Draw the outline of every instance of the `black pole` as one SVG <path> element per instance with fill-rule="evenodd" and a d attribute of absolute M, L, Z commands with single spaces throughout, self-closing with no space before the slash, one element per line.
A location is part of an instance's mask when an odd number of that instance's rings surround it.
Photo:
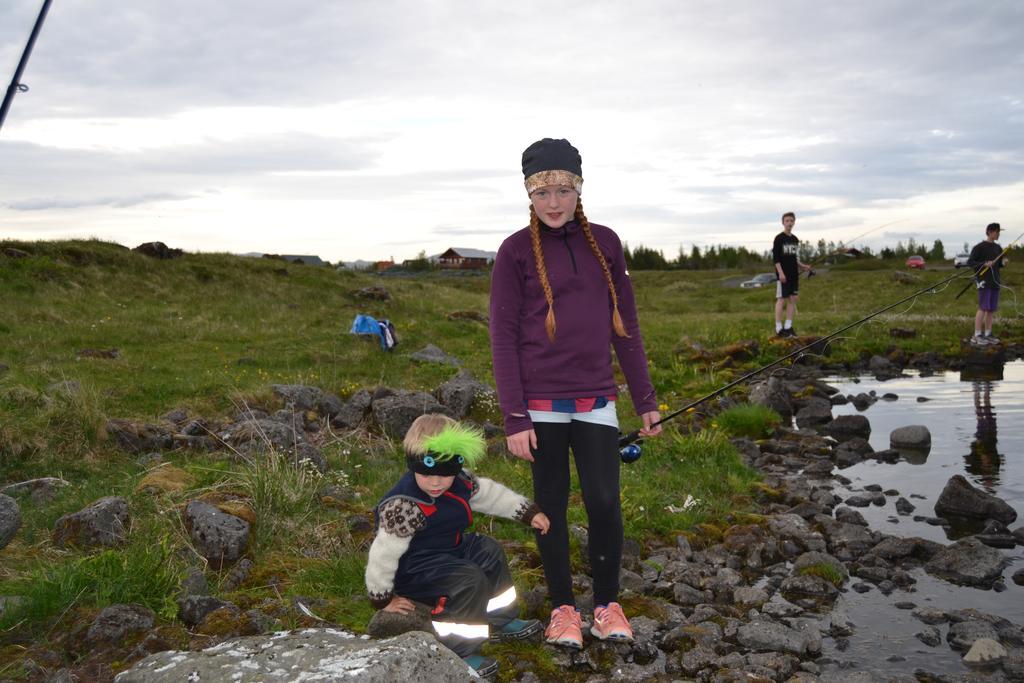
<path fill-rule="evenodd" d="M 750 372 L 718 389 L 669 414 L 651 425 L 652 427 L 666 422 L 694 407 L 763 372 L 815 346 L 819 346 L 828 340 L 872 318 L 916 297 L 931 291 L 937 287 L 963 275 L 960 273 L 955 273 L 949 277 L 933 284 L 866 316 L 779 359 L 769 364 Z M 640 436 L 639 429 L 619 438 L 619 446 L 623 447 L 638 440 Z"/>
<path fill-rule="evenodd" d="M 1 129 L 16 92 L 27 90 L 27 86 L 21 84 L 20 80 L 49 9 L 52 0 L 44 0 L 44 2 L 10 84 L 7 89 L 0 111 L 0 129 Z"/>

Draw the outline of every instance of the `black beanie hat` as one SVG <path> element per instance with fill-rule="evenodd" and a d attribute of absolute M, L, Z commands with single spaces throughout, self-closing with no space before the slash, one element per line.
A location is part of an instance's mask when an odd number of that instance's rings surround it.
<path fill-rule="evenodd" d="M 522 153 L 522 167 L 528 194 L 540 187 L 551 185 L 565 185 L 571 187 L 579 193 L 582 187 L 582 163 L 580 153 L 565 139 L 544 138 L 532 144 Z"/>

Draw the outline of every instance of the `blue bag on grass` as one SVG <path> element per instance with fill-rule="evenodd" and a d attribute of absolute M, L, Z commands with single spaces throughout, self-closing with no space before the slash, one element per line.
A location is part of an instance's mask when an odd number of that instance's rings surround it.
<path fill-rule="evenodd" d="M 357 314 L 354 319 L 350 330 L 350 334 L 371 335 L 378 337 L 383 350 L 388 351 L 392 350 L 397 344 L 397 338 L 393 324 L 387 319 L 379 321 L 371 316 L 363 314 Z"/>

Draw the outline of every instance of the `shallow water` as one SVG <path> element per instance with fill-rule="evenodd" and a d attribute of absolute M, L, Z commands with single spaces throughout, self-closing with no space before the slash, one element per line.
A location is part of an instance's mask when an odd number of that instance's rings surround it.
<path fill-rule="evenodd" d="M 889 449 L 889 432 L 906 425 L 926 425 L 932 434 L 932 448 L 927 455 L 910 455 L 891 465 L 872 460 L 838 471 L 852 481 L 849 487 L 837 485 L 836 494 L 844 498 L 870 484 L 879 484 L 885 489 L 895 489 L 917 507 L 912 516 L 898 516 L 894 506 L 897 496 L 887 496 L 886 506 L 858 508 L 873 528 L 896 536 L 917 536 L 944 543 L 981 529 L 939 527 L 913 521 L 913 515 L 935 516 L 934 504 L 948 479 L 960 473 L 974 485 L 1002 498 L 1019 513 L 1012 530 L 1024 522 L 1024 361 L 1005 364 L 1000 378 L 986 380 L 974 377 L 971 370 L 879 381 L 869 377 L 856 382 L 848 378 L 825 378 L 845 395 L 871 392 L 897 394 L 897 401 L 880 400 L 862 412 L 873 426 L 869 441 L 875 450 Z M 946 610 L 974 608 L 1024 625 L 1024 587 L 1013 584 L 1009 577 L 1024 564 L 1024 548 L 1000 551 L 1011 561 L 1004 573 L 1006 592 L 961 587 L 930 577 L 922 569 L 912 573 L 918 581 L 915 592 L 896 591 L 885 597 L 876 589 L 861 595 L 849 589 L 840 600 L 856 629 L 845 651 L 838 651 L 836 642 L 826 638 L 823 656 L 860 665 L 885 673 L 908 673 L 919 667 L 934 672 L 966 671 L 960 656 L 944 642 L 948 625 L 939 625 L 944 641 L 936 648 L 927 647 L 913 636 L 926 626 L 894 603 L 904 601 Z M 832 407 L 835 416 L 860 412 L 851 404 Z M 931 399 L 919 403 L 917 397 Z"/>

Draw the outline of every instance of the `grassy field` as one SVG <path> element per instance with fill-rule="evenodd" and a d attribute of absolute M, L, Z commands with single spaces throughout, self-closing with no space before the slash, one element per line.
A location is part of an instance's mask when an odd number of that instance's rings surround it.
<path fill-rule="evenodd" d="M 0 258 L 0 365 L 0 484 L 41 476 L 61 476 L 73 484 L 45 505 L 22 499 L 23 529 L 0 554 L 0 595 L 22 595 L 22 606 L 0 614 L 0 661 L 17 662 L 26 649 L 112 602 L 139 602 L 172 619 L 177 583 L 192 559 L 179 510 L 192 498 L 234 495 L 248 500 L 258 519 L 249 553 L 257 566 L 246 584 L 222 596 L 246 608 L 291 595 L 315 596 L 319 614 L 361 631 L 371 613 L 362 582 L 366 537 L 350 530 L 351 516 L 365 514 L 402 471 L 398 445 L 374 433 L 324 431 L 322 445 L 331 470 L 324 476 L 271 461 L 248 465 L 213 454 L 167 452 L 163 459 L 186 473 L 188 484 L 183 491 L 158 495 L 135 490 L 147 471 L 108 439 L 103 426 L 110 417 L 152 421 L 176 407 L 207 418 L 229 418 L 242 406 L 279 407 L 269 388 L 273 383 L 307 383 L 346 397 L 361 388 L 381 386 L 432 391 L 454 373 L 450 367 L 412 362 L 407 355 L 432 342 L 456 357 L 482 381 L 492 383 L 487 328 L 482 322 L 448 317 L 459 310 L 486 314 L 489 282 L 486 276 L 430 273 L 412 277 L 383 277 L 217 254 L 199 254 L 158 262 L 106 242 L 0 243 L 30 252 L 30 258 Z M 735 272 L 636 272 L 633 276 L 652 376 L 664 404 L 675 407 L 785 353 L 785 346 L 771 342 L 773 288 L 747 290 L 726 286 L 745 273 Z M 755 510 L 756 475 L 743 467 L 726 434 L 756 431 L 772 417 L 748 412 L 694 435 L 670 429 L 666 437 L 648 443 L 642 461 L 623 468 L 623 502 L 627 535 L 642 542 L 729 524 L 732 516 Z M 833 346 L 833 358 L 852 358 L 896 345 L 908 351 L 956 352 L 973 325 L 974 293 L 955 300 L 959 279 L 944 291 L 917 299 L 850 333 Z M 891 266 L 873 270 L 834 269 L 802 283 L 799 332 L 824 334 L 954 272 L 923 272 L 912 285 L 895 282 Z M 55 519 L 109 494 L 129 498 L 133 519 L 127 547 L 99 552 L 59 550 L 49 540 Z M 542 580 L 530 534 L 514 523 L 481 518 L 476 527 L 507 541 L 523 588 Z M 401 344 L 392 354 L 347 333 L 356 312 L 393 320 Z M 757 340 L 758 350 L 744 367 L 730 367 L 694 358 L 697 346 L 712 350 L 742 340 Z M 525 493 L 530 490 L 528 467 L 516 461 L 493 457 L 479 470 Z M 1023 324 L 1013 291 L 1007 292 L 997 334 L 1020 341 Z M 347 486 L 357 497 L 339 506 L 323 506 L 317 493 L 327 484 Z M 362 300 L 355 291 L 375 284 L 387 288 L 393 298 L 385 302 Z M 119 349 L 117 359 L 81 357 L 83 349 Z M 894 326 L 916 328 L 916 339 L 891 339 L 887 330 Z M 1005 271 L 1007 284 L 1017 289 L 1024 277 L 1012 268 Z M 675 512 L 689 493 L 701 502 L 695 509 Z M 581 504 L 572 505 L 573 523 L 585 523 Z M 0 677 L 18 675 L 17 663 L 0 667 Z M 623 400 L 624 429 L 637 426 Z"/>

